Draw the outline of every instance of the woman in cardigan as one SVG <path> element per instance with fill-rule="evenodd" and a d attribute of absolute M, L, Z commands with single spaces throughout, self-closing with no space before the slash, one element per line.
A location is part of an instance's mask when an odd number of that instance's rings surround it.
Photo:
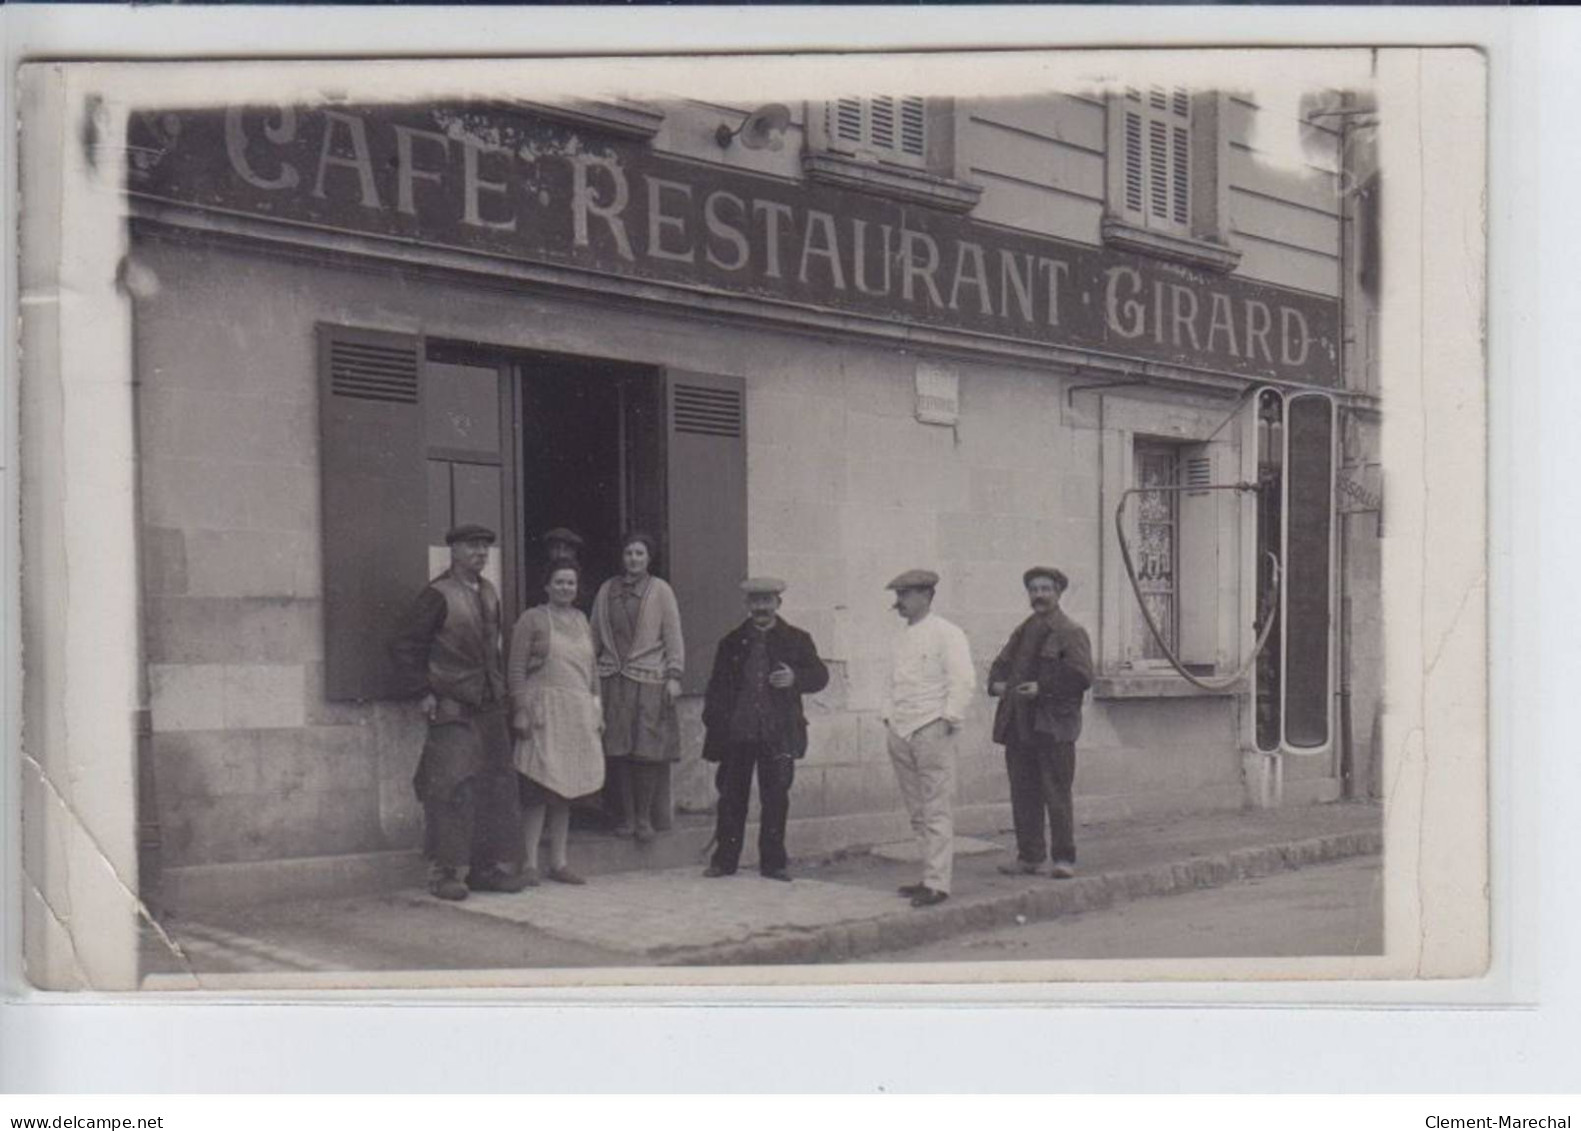
<path fill-rule="evenodd" d="M 566 866 L 570 800 L 596 792 L 603 784 L 605 769 L 599 734 L 603 721 L 591 631 L 587 619 L 575 606 L 580 574 L 575 563 L 563 559 L 550 563 L 546 587 L 550 603 L 529 609 L 520 616 L 512 633 L 508 675 L 516 738 L 516 764 L 523 777 L 524 822 L 526 833 L 526 877 L 537 880 L 539 845 L 547 820 L 550 845 L 548 879 L 577 886 L 586 882 Z"/>
<path fill-rule="evenodd" d="M 679 756 L 679 732 L 675 704 L 681 693 L 680 679 L 684 671 L 684 648 L 679 611 L 673 591 L 666 582 L 650 573 L 656 547 L 649 535 L 634 533 L 625 538 L 622 551 L 623 574 L 604 583 L 594 600 L 592 618 L 605 719 L 603 743 L 615 796 L 618 823 L 614 833 L 648 841 L 653 838 L 652 809 L 663 777 Z"/>

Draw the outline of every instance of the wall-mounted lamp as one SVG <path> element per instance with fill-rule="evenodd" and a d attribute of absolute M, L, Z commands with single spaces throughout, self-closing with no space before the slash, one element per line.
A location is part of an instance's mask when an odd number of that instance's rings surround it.
<path fill-rule="evenodd" d="M 783 148 L 783 135 L 790 122 L 790 110 L 782 104 L 772 103 L 759 107 L 747 116 L 740 126 L 733 130 L 726 124 L 720 124 L 715 133 L 715 139 L 721 148 L 728 148 L 738 137 L 743 148 L 755 150 L 764 149 L 778 151 Z"/>

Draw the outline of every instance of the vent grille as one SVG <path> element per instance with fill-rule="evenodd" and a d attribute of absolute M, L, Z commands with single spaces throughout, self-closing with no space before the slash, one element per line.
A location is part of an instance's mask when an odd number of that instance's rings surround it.
<path fill-rule="evenodd" d="M 1211 457 L 1204 455 L 1188 457 L 1185 461 L 1185 486 L 1189 488 L 1203 488 L 1211 485 Z"/>
<path fill-rule="evenodd" d="M 742 393 L 738 390 L 676 384 L 673 393 L 673 426 L 675 432 L 736 438 L 742 435 L 743 415 Z"/>
<path fill-rule="evenodd" d="M 418 366 L 416 352 L 410 349 L 338 340 L 331 344 L 330 368 L 331 390 L 334 395 L 355 399 L 397 403 L 418 403 Z"/>

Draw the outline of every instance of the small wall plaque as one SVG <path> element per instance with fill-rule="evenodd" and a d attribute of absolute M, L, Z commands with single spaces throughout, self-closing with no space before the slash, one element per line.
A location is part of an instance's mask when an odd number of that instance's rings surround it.
<path fill-rule="evenodd" d="M 916 404 L 916 417 L 919 422 L 953 426 L 959 422 L 959 374 L 952 368 L 932 363 L 920 363 L 915 370 Z"/>

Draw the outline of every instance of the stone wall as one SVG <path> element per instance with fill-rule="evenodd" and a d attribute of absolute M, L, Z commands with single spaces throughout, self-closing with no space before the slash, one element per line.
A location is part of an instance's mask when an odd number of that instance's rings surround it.
<path fill-rule="evenodd" d="M 954 428 L 914 419 L 916 355 L 896 349 L 623 309 L 618 319 L 596 304 L 420 277 L 418 270 L 362 270 L 144 239 L 134 252 L 159 287 L 136 306 L 145 654 L 158 806 L 167 867 L 405 849 L 418 843 L 421 822 L 408 784 L 421 742 L 421 724 L 398 705 L 332 705 L 323 701 L 315 321 L 743 375 L 747 382 L 750 570 L 786 578 L 785 617 L 812 632 L 835 673 L 829 689 L 811 700 L 812 750 L 798 772 L 795 809 L 799 816 L 892 810 L 899 807 L 877 712 L 891 636 L 900 626 L 883 583 L 907 567 L 931 567 L 943 576 L 935 608 L 967 631 L 980 675 L 1026 609 L 1019 574 L 1032 561 L 1059 565 L 1074 579 L 1066 608 L 1089 628 L 1096 623 L 1097 433 L 1062 425 L 1063 376 L 1009 365 L 959 362 L 960 422 Z M 1238 804 L 1242 789 L 1232 698 L 1097 702 L 1089 707 L 1077 785 L 1089 815 Z M 1001 753 L 987 738 L 993 703 L 980 694 L 962 743 L 962 802 L 1007 801 Z M 712 806 L 712 774 L 698 759 L 697 702 L 683 706 L 688 757 L 676 773 L 676 803 L 695 811 Z"/>

